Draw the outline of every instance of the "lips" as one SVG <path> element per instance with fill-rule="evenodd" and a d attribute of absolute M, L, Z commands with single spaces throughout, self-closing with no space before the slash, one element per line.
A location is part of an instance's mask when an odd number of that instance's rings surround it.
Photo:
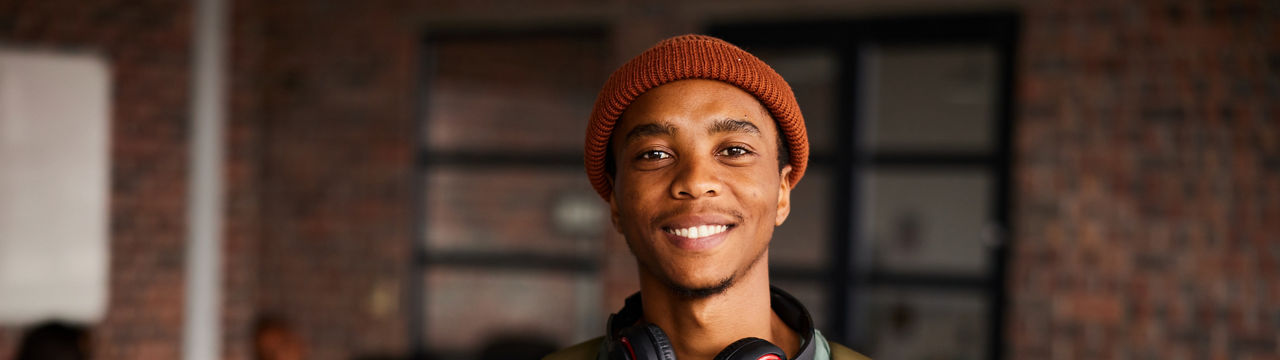
<path fill-rule="evenodd" d="M 711 249 L 724 242 L 728 234 L 736 227 L 733 216 L 715 215 L 684 215 L 669 218 L 661 228 L 670 243 L 681 249 L 688 251 L 702 251 Z"/>
<path fill-rule="evenodd" d="M 728 230 L 729 226 L 727 225 L 699 225 L 685 228 L 673 229 L 664 229 L 664 231 L 670 234 L 693 239 L 697 239 L 722 233 Z"/>

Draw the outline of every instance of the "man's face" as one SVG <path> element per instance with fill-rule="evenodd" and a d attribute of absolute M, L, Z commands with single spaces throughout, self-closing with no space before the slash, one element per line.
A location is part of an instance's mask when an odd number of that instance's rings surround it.
<path fill-rule="evenodd" d="M 729 84 L 710 80 L 684 80 L 666 84 L 646 92 L 634 101 L 618 121 L 611 141 L 616 171 L 611 202 L 612 221 L 625 237 L 643 272 L 660 280 L 677 290 L 696 296 L 710 295 L 722 290 L 765 258 L 774 227 L 781 224 L 789 213 L 789 185 L 785 179 L 791 167 L 779 168 L 776 126 L 766 110 L 753 96 Z"/>

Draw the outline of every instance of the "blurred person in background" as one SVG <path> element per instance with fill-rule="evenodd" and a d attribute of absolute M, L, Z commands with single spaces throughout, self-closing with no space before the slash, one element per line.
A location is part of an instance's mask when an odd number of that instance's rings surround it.
<path fill-rule="evenodd" d="M 495 337 L 487 342 L 480 351 L 479 360 L 535 360 L 556 350 L 556 346 L 552 340 L 529 334 L 506 334 Z"/>
<path fill-rule="evenodd" d="M 299 360 L 307 358 L 304 343 L 288 322 L 281 318 L 270 316 L 264 316 L 259 318 L 255 326 L 254 339 L 254 347 L 257 360 Z"/>
<path fill-rule="evenodd" d="M 597 193 L 609 203 L 614 227 L 624 236 L 639 268 L 641 291 L 627 299 L 623 308 L 609 318 L 605 335 L 550 355 L 545 359 L 813 359 L 862 359 L 866 357 L 822 337 L 802 303 L 782 290 L 769 285 L 768 250 L 774 228 L 784 222 L 790 211 L 790 192 L 803 175 L 808 155 L 808 141 L 802 115 L 789 85 L 770 66 L 740 48 L 714 37 L 686 35 L 665 39 L 614 71 L 600 92 L 588 124 L 585 152 L 587 173 Z"/>
<path fill-rule="evenodd" d="M 19 345 L 15 360 L 76 360 L 89 359 L 90 349 L 89 332 L 82 326 L 53 321 L 39 324 L 26 331 Z"/>

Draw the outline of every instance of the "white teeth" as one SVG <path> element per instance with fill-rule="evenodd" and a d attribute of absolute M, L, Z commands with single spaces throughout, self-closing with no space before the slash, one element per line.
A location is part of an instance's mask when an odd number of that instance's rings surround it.
<path fill-rule="evenodd" d="M 726 225 L 702 225 L 698 226 L 694 226 L 687 228 L 665 230 L 669 233 L 679 236 L 694 239 L 713 235 L 721 233 L 727 230 L 728 226 Z"/>

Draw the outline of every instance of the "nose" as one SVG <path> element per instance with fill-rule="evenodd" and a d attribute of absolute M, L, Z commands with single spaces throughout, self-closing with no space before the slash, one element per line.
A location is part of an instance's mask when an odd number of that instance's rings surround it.
<path fill-rule="evenodd" d="M 705 196 L 717 196 L 721 191 L 721 184 L 714 171 L 714 164 L 707 160 L 692 159 L 682 162 L 678 167 L 670 189 L 671 195 L 677 199 L 695 199 Z"/>

